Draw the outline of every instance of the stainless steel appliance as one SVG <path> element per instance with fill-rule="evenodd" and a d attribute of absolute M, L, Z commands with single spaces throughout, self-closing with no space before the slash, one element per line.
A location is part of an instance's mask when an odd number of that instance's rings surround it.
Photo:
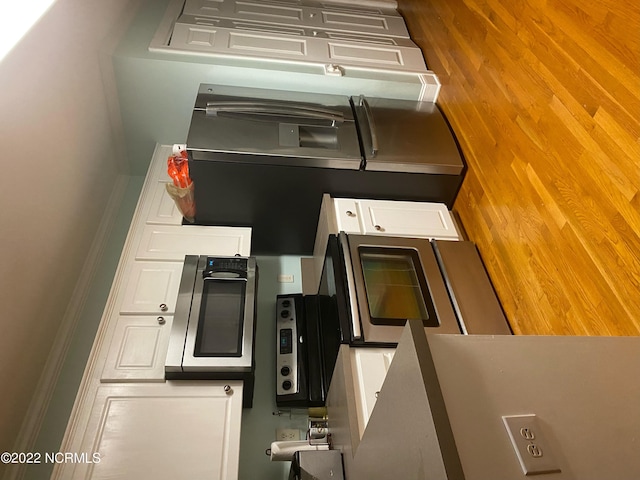
<path fill-rule="evenodd" d="M 471 334 L 512 334 L 475 245 L 467 241 L 449 241 L 399 237 L 349 235 L 341 233 L 329 237 L 318 295 L 279 295 L 276 302 L 278 350 L 276 356 L 276 402 L 281 407 L 319 406 L 324 404 L 340 344 L 345 343 L 357 346 L 396 346 L 407 319 L 421 319 L 427 333 Z"/>
<path fill-rule="evenodd" d="M 186 255 L 184 264 L 165 366 L 166 379 L 244 379 L 244 392 L 243 405 L 249 408 L 252 404 L 255 366 L 254 357 L 254 343 L 257 283 L 257 265 L 254 257 L 231 257 Z"/>
<path fill-rule="evenodd" d="M 294 454 L 288 478 L 288 480 L 344 480 L 344 470 L 341 451 L 335 450 L 327 450 L 325 451 L 298 451 Z"/>
<path fill-rule="evenodd" d="M 335 197 L 346 197 L 443 202 L 452 207 L 466 170 L 453 133 L 435 103 L 372 98 L 218 86 L 202 84 L 198 92 L 187 139 L 190 173 L 195 183 L 196 223 L 252 226 L 252 251 L 256 253 L 287 253 L 308 254 L 312 252 L 322 195 L 328 193 Z"/>

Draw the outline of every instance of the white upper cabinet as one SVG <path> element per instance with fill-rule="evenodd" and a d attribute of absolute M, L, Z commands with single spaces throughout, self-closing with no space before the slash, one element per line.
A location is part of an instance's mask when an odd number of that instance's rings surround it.
<path fill-rule="evenodd" d="M 165 190 L 167 161 L 172 147 L 157 146 L 137 206 L 101 322 L 60 451 L 74 453 L 79 461 L 55 464 L 52 479 L 58 480 L 190 480 L 195 479 L 238 480 L 243 383 L 237 380 L 205 381 L 166 381 L 164 368 L 185 254 L 228 255 L 250 256 L 251 228 L 185 226 L 173 210 L 172 201 Z"/>
<path fill-rule="evenodd" d="M 134 261 L 131 266 L 124 288 L 122 302 L 120 308 L 120 314 L 167 314 L 171 315 L 174 313 L 176 300 L 182 272 L 182 264 L 174 262 L 156 262 Z"/>
<path fill-rule="evenodd" d="M 111 343 L 108 349 L 107 356 L 101 378 L 101 382 L 164 382 L 165 378 L 164 366 L 168 347 L 173 316 L 164 315 L 125 315 L 116 317 L 116 324 Z"/>
<path fill-rule="evenodd" d="M 237 480 L 238 474 L 242 403 L 242 381 L 200 381 L 195 382 L 171 382 L 155 385 L 103 385 L 98 388 L 88 418 L 80 420 L 87 434 L 76 437 L 77 442 L 66 445 L 67 451 L 82 455 L 89 461 L 56 465 L 52 480 L 190 480 L 198 479 L 217 480 Z"/>
<path fill-rule="evenodd" d="M 184 226 L 160 225 L 154 225 L 146 224 L 142 232 L 141 237 L 135 256 L 136 260 L 152 260 L 183 261 L 186 254 L 195 255 L 250 256 L 250 248 L 251 228 L 247 227 Z"/>
<path fill-rule="evenodd" d="M 361 233 L 375 235 L 386 235 L 420 237 L 453 240 L 460 240 L 450 213 L 445 205 L 440 203 L 392 201 L 359 200 L 358 205 L 361 218 Z M 342 212 L 336 212 L 343 216 Z"/>
<path fill-rule="evenodd" d="M 325 195 L 321 206 L 320 221 L 327 224 L 328 233 L 337 233 L 341 231 L 354 234 L 430 238 L 453 240 L 460 240 L 459 235 L 452 216 L 444 203 L 378 200 L 339 198 L 335 198 Z M 317 242 L 325 239 L 316 239 Z"/>
<path fill-rule="evenodd" d="M 177 225 L 181 225 L 183 217 L 172 198 L 168 194 L 166 190 L 166 183 L 169 182 L 158 181 L 150 187 L 153 189 L 149 214 L 147 218 L 147 223 Z"/>

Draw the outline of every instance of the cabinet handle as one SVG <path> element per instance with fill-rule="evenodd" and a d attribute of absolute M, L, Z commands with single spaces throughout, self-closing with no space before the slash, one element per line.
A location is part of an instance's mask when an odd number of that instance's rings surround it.
<path fill-rule="evenodd" d="M 383 227 L 380 226 L 380 225 L 376 225 L 374 226 L 375 230 L 379 231 L 383 231 L 384 230 Z"/>
<path fill-rule="evenodd" d="M 156 318 L 158 319 L 157 320 L 158 324 L 163 325 L 167 322 L 166 321 L 164 317 L 160 316 Z"/>
<path fill-rule="evenodd" d="M 346 213 L 346 215 L 350 217 L 354 217 L 356 216 L 355 213 L 349 210 L 347 210 Z"/>
<path fill-rule="evenodd" d="M 163 312 L 169 311 L 168 310 L 168 306 L 164 303 L 163 303 L 159 305 L 160 310 Z"/>
<path fill-rule="evenodd" d="M 228 384 L 224 386 L 224 390 L 227 395 L 231 395 L 233 394 L 233 390 L 230 385 L 228 385 Z"/>

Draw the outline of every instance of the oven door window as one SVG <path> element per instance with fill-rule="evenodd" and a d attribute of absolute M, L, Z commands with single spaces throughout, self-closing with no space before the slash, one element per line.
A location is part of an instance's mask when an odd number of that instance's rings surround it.
<path fill-rule="evenodd" d="M 366 300 L 369 310 L 371 323 L 378 325 L 404 325 L 407 319 L 421 319 L 425 326 L 438 326 L 439 324 L 417 252 L 412 249 L 373 247 L 359 247 L 359 254 L 365 286 Z"/>
<path fill-rule="evenodd" d="M 226 279 L 206 279 L 204 283 L 194 355 L 198 357 L 238 357 L 242 356 L 242 337 L 244 317 L 246 281 L 242 279 L 238 280 Z"/>

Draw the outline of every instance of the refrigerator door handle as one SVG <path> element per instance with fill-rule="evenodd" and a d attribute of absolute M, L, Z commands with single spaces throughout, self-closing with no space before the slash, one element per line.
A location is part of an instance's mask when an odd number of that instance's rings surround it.
<path fill-rule="evenodd" d="M 230 102 L 222 101 L 217 102 L 207 102 L 205 112 L 207 116 L 216 116 L 228 114 L 237 115 L 247 115 L 255 117 L 263 117 L 264 120 L 273 120 L 280 121 L 281 118 L 289 118 L 289 121 L 297 118 L 303 120 L 317 121 L 321 120 L 330 122 L 332 127 L 338 125 L 345 121 L 344 115 L 339 111 L 330 109 L 315 107 L 310 107 L 294 103 L 274 102 L 250 102 L 234 101 Z"/>
<path fill-rule="evenodd" d="M 372 113 L 368 102 L 364 95 L 359 95 L 359 104 L 364 110 L 371 137 L 371 158 L 375 157 L 379 149 L 379 145 L 374 121 Z"/>

